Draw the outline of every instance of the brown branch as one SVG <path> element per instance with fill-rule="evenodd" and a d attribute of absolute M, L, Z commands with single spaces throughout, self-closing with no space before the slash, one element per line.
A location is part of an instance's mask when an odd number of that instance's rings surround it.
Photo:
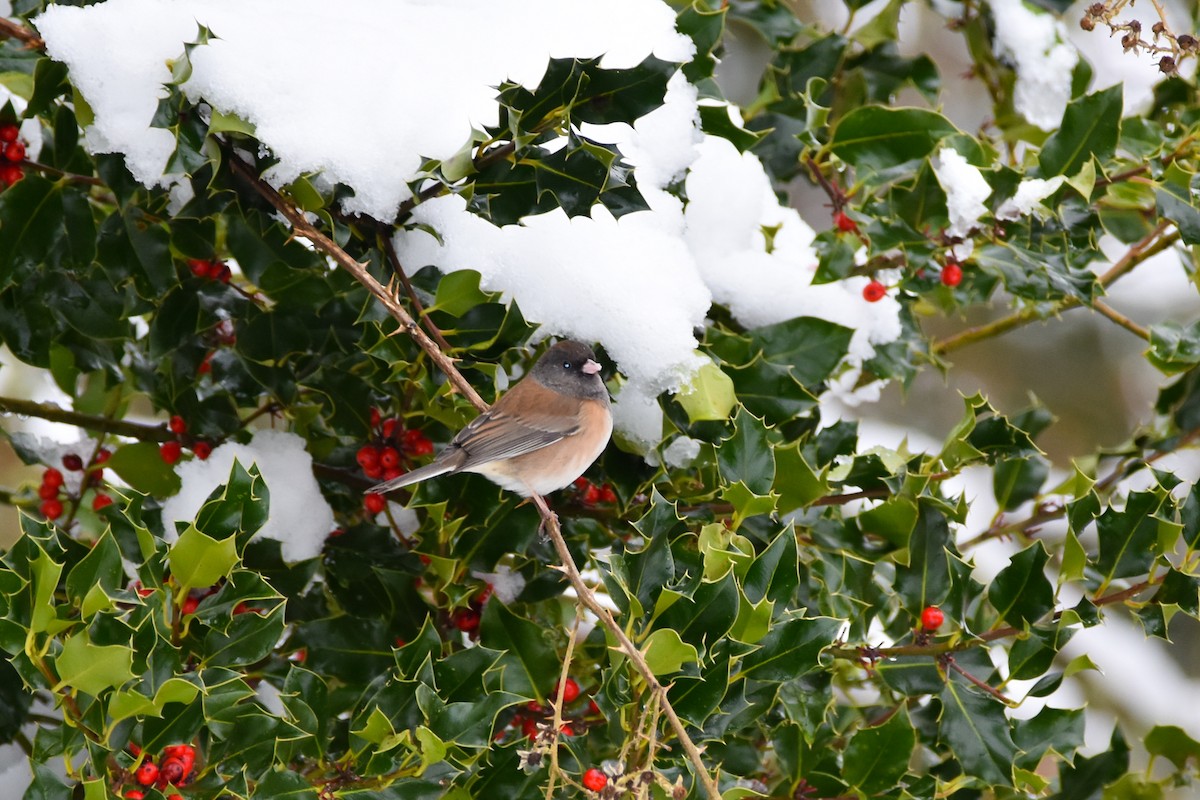
<path fill-rule="evenodd" d="M 1004 626 L 980 634 L 971 638 L 929 643 L 915 643 L 881 648 L 865 646 L 836 645 L 825 651 L 832 657 L 845 660 L 862 661 L 866 658 L 872 661 L 903 656 L 923 656 L 940 657 L 959 652 L 1024 633 L 1024 629 L 1014 626 Z M 1125 589 L 1090 600 L 1094 606 L 1101 606 L 1124 602 L 1146 590 L 1162 583 L 1162 576 L 1141 581 Z M 1063 609 L 1054 612 L 1049 620 L 1057 623 L 1069 609 Z"/>
<path fill-rule="evenodd" d="M 45 51 L 45 42 L 35 31 L 14 21 L 0 17 L 0 37 L 13 38 L 23 41 L 28 49 Z"/>
<path fill-rule="evenodd" d="M 451 345 L 446 341 L 441 331 L 428 315 L 404 269 L 397 255 L 390 233 L 381 233 L 379 237 L 382 242 L 384 251 L 394 273 L 398 278 L 413 306 L 415 315 L 427 329 L 430 335 L 444 351 L 452 349 Z"/>
<path fill-rule="evenodd" d="M 433 340 L 425 333 L 402 305 L 358 262 L 327 236 L 310 223 L 304 215 L 283 198 L 248 166 L 227 149 L 226 154 L 233 170 L 286 218 L 292 226 L 294 235 L 303 237 L 352 275 L 374 295 L 427 354 L 453 385 L 481 411 L 489 407 L 455 368 L 453 360 L 444 355 Z M 667 698 L 666 689 L 656 678 L 639 650 L 583 581 L 564 540 L 556 517 L 541 496 L 535 494 L 530 498 L 537 508 L 562 563 L 561 568 L 576 592 L 580 602 L 596 615 L 610 635 L 619 643 L 619 648 L 659 699 L 675 734 L 693 766 L 709 800 L 720 800 L 720 793 L 715 781 L 708 772 L 699 752 Z"/>
<path fill-rule="evenodd" d="M 931 345 L 931 351 L 934 355 L 941 356 L 967 345 L 1003 334 L 1039 319 L 1044 319 L 1047 315 L 1033 305 L 989 323 L 965 330 Z M 1150 257 L 1174 245 L 1181 238 L 1178 230 L 1167 232 L 1172 223 L 1163 220 L 1153 230 L 1135 244 L 1106 272 L 1097 279 L 1100 286 L 1108 286 Z M 1051 313 L 1060 313 L 1084 305 L 1083 301 L 1070 296 L 1059 302 Z"/>
<path fill-rule="evenodd" d="M 376 280 L 367 269 L 310 222 L 303 213 L 289 203 L 236 155 L 226 148 L 226 153 L 231 169 L 286 218 L 291 225 L 294 235 L 307 239 L 319 250 L 331 258 L 370 291 L 391 315 L 400 322 L 402 330 L 408 333 L 458 391 L 482 413 L 489 406 L 455 367 L 452 359 L 446 356 L 400 303 L 394 294 Z"/>
<path fill-rule="evenodd" d="M 1117 324 L 1146 341 L 1150 341 L 1151 337 L 1150 331 L 1114 309 L 1105 303 L 1099 300 L 1095 300 L 1092 304 L 1092 308 Z"/>
<path fill-rule="evenodd" d="M 145 441 L 166 441 L 176 437 L 161 423 L 154 424 L 133 422 L 86 414 L 63 408 L 51 403 L 42 403 L 18 398 L 0 397 L 0 413 L 14 414 L 33 417 L 66 424 L 89 430 L 96 430 Z"/>
<path fill-rule="evenodd" d="M 61 178 L 73 183 L 81 183 L 94 186 L 106 186 L 104 181 L 93 176 L 66 172 L 60 169 L 36 162 L 32 161 L 23 161 L 22 166 L 45 174 L 49 176 Z"/>
<path fill-rule="evenodd" d="M 973 684 L 1006 705 L 1011 706 L 1017 705 L 1001 692 L 960 666 L 952 656 L 948 655 L 941 660 L 944 666 L 956 672 Z"/>

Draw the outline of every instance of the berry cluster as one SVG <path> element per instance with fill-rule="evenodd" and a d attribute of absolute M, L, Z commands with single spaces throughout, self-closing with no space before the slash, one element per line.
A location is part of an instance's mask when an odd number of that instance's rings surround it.
<path fill-rule="evenodd" d="M 583 476 L 574 481 L 573 485 L 578 494 L 578 501 L 585 506 L 594 506 L 598 504 L 613 504 L 617 502 L 618 498 L 611 484 L 607 483 L 598 486 Z"/>
<path fill-rule="evenodd" d="M 434 452 L 433 442 L 420 430 L 403 428 L 399 418 L 394 417 L 383 419 L 378 409 L 371 408 L 372 440 L 357 450 L 356 460 L 367 477 L 376 480 L 391 480 L 404 474 L 404 467 L 409 460 L 429 455 Z"/>
<path fill-rule="evenodd" d="M 553 708 L 543 705 L 536 701 L 531 701 L 516 711 L 508 724 L 507 728 L 501 728 L 493 738 L 497 741 L 504 739 L 509 729 L 518 730 L 528 739 L 536 740 L 543 731 L 548 731 L 553 727 L 549 724 L 553 715 Z M 563 697 L 564 719 L 560 732 L 563 736 L 574 736 L 583 726 L 587 717 L 600 717 L 600 711 L 594 700 L 588 699 L 587 706 L 578 710 L 568 719 L 565 709 L 581 697 L 581 688 L 575 679 L 568 677 L 561 687 Z M 556 683 L 547 697 L 552 701 L 556 700 L 560 689 L 560 684 Z"/>
<path fill-rule="evenodd" d="M 195 456 L 201 460 L 206 460 L 212 453 L 212 444 L 206 441 L 187 437 L 188 426 L 185 420 L 179 415 L 173 415 L 167 423 L 168 430 L 177 437 L 162 443 L 159 448 L 160 456 L 167 465 L 173 465 L 181 459 L 185 439 L 190 441 L 190 447 Z"/>
<path fill-rule="evenodd" d="M 189 259 L 187 263 L 192 274 L 199 278 L 225 284 L 229 284 L 231 277 L 231 269 L 224 261 L 216 260 Z"/>
<path fill-rule="evenodd" d="M 955 261 L 951 261 L 941 268 L 940 280 L 943 285 L 952 288 L 958 286 L 962 282 L 964 275 L 963 267 Z M 873 279 L 862 289 L 862 295 L 865 301 L 873 303 L 877 302 L 887 295 L 888 287 L 877 279 Z M 916 277 L 923 277 L 923 271 L 919 271 Z"/>
<path fill-rule="evenodd" d="M 13 185 L 21 180 L 24 174 L 21 165 L 26 161 L 26 145 L 19 140 L 19 128 L 14 124 L 0 125 L 0 190 Z"/>
<path fill-rule="evenodd" d="M 46 519 L 52 521 L 57 520 L 64 512 L 64 501 L 68 496 L 63 473 L 53 466 L 44 470 L 38 492 L 41 502 L 38 509 Z M 95 451 L 91 463 L 85 465 L 82 457 L 75 453 L 68 453 L 62 457 L 63 467 L 68 471 L 85 473 L 80 482 L 79 496 L 88 488 L 101 486 L 103 479 L 103 464 L 107 462 L 111 456 L 111 451 L 105 448 L 100 448 Z M 91 504 L 94 511 L 99 511 L 113 503 L 113 497 L 96 489 Z"/>
<path fill-rule="evenodd" d="M 383 418 L 378 408 L 371 408 L 370 415 L 372 439 L 357 450 L 356 459 L 365 476 L 373 480 L 392 480 L 404 474 L 412 460 L 430 455 L 434 452 L 433 442 L 421 431 L 416 429 L 405 429 L 398 417 Z M 377 493 L 367 493 L 364 497 L 364 511 L 373 516 L 382 512 L 386 505 L 385 499 Z"/>
<path fill-rule="evenodd" d="M 191 778 L 196 758 L 195 747 L 187 744 L 164 746 L 160 759 L 156 762 L 154 758 L 148 755 L 133 773 L 133 781 L 144 788 L 154 787 L 161 791 L 165 790 L 168 786 L 177 787 L 186 785 Z M 123 796 L 128 800 L 142 800 L 146 796 L 141 789 L 132 788 L 125 791 Z M 140 748 L 135 745 L 130 745 L 129 750 L 135 757 L 141 754 Z M 167 794 L 167 800 L 183 800 L 178 793 Z"/>
<path fill-rule="evenodd" d="M 855 232 L 859 229 L 856 222 L 842 210 L 839 210 L 834 213 L 834 224 L 838 231 L 844 233 Z"/>

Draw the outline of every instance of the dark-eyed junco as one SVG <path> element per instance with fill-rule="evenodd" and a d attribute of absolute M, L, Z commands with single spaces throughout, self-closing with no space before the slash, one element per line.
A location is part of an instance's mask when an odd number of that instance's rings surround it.
<path fill-rule="evenodd" d="M 536 363 L 531 372 L 487 410 L 462 429 L 432 463 L 375 486 L 372 492 L 383 493 L 441 475 L 466 471 L 481 474 L 503 487 L 526 497 L 533 493 L 542 495 L 563 488 L 582 475 L 607 445 L 613 426 L 608 392 L 599 374 L 601 368 L 591 348 L 579 342 L 566 340 L 553 345 Z"/>

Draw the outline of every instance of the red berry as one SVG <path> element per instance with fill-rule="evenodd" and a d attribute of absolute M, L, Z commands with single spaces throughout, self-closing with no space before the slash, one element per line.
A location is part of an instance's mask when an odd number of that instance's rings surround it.
<path fill-rule="evenodd" d="M 125 792 L 124 797 L 127 800 L 144 800 L 144 794 L 141 790 L 130 789 Z"/>
<path fill-rule="evenodd" d="M 102 448 L 97 451 L 94 461 L 97 464 L 104 464 L 111 458 L 112 452 L 106 448 Z"/>
<path fill-rule="evenodd" d="M 13 124 L 7 124 L 0 126 L 0 142 L 8 143 L 15 142 L 19 135 L 19 127 Z"/>
<path fill-rule="evenodd" d="M 369 417 L 370 425 L 373 429 L 379 427 L 381 420 L 381 411 L 376 407 L 371 407 L 369 411 Z"/>
<path fill-rule="evenodd" d="M 133 583 L 133 588 L 139 597 L 147 597 L 153 594 L 154 590 L 151 588 L 145 588 L 140 581 Z"/>
<path fill-rule="evenodd" d="M 211 454 L 212 450 L 212 446 L 208 441 L 196 441 L 192 448 L 194 454 L 201 460 L 206 460 Z"/>
<path fill-rule="evenodd" d="M 181 613 L 184 615 L 189 615 L 194 614 L 200 602 L 198 598 L 188 596 L 184 601 L 181 608 Z"/>
<path fill-rule="evenodd" d="M 186 421 L 179 415 L 172 415 L 168 423 L 168 428 L 174 433 L 178 435 L 182 435 L 186 433 L 187 429 Z"/>
<path fill-rule="evenodd" d="M 163 749 L 161 754 L 165 757 L 181 758 L 184 752 L 194 753 L 194 749 L 191 745 L 185 744 L 166 745 Z"/>
<path fill-rule="evenodd" d="M 837 229 L 841 232 L 851 232 L 857 230 L 857 223 L 843 211 L 839 210 L 834 215 L 834 222 Z"/>
<path fill-rule="evenodd" d="M 575 733 L 571 723 L 567 722 L 561 725 L 560 731 L 562 735 L 570 737 L 575 735 Z"/>
<path fill-rule="evenodd" d="M 203 358 L 197 369 L 197 373 L 201 375 L 208 374 L 210 373 L 212 368 L 211 363 L 212 359 L 215 355 L 215 351 L 209 351 Z"/>
<path fill-rule="evenodd" d="M 392 438 L 397 426 L 399 422 L 397 418 L 388 418 L 381 423 L 381 431 L 383 438 L 388 439 Z"/>
<path fill-rule="evenodd" d="M 51 500 L 57 498 L 60 487 L 44 483 L 39 486 L 38 493 L 39 497 L 43 500 Z"/>
<path fill-rule="evenodd" d="M 63 456 L 62 461 L 65 468 L 74 471 L 79 471 L 83 469 L 83 463 L 82 458 L 78 455 L 73 453 L 69 453 Z"/>
<path fill-rule="evenodd" d="M 593 698 L 589 700 L 587 713 L 590 715 L 594 715 L 598 716 L 601 715 L 601 711 L 598 705 Z"/>
<path fill-rule="evenodd" d="M 215 261 L 210 264 L 209 278 L 218 282 L 228 284 L 231 278 L 231 271 L 229 267 L 225 262 L 219 261 Z"/>
<path fill-rule="evenodd" d="M 478 629 L 480 622 L 480 613 L 476 610 L 471 608 L 457 609 L 452 615 L 452 622 L 458 630 L 469 633 L 473 632 Z"/>
<path fill-rule="evenodd" d="M 135 778 L 138 783 L 143 786 L 148 786 L 156 782 L 159 776 L 159 767 L 150 761 L 144 761 L 138 768 L 135 774 Z"/>
<path fill-rule="evenodd" d="M 536 721 L 530 718 L 523 718 L 521 725 L 522 732 L 527 738 L 534 739 L 538 734 L 538 729 Z"/>
<path fill-rule="evenodd" d="M 599 792 L 607 786 L 608 782 L 608 777 L 600 770 L 593 767 L 585 771 L 582 777 L 582 784 L 588 790 L 594 792 Z"/>
<path fill-rule="evenodd" d="M 92 506 L 93 511 L 99 511 L 113 504 L 113 498 L 106 494 L 98 493 L 93 497 Z"/>
<path fill-rule="evenodd" d="M 208 276 L 210 262 L 200 259 L 188 259 L 187 262 L 189 269 L 194 276 L 203 278 Z"/>
<path fill-rule="evenodd" d="M 379 451 L 374 447 L 370 445 L 365 445 L 356 452 L 356 461 L 364 470 L 377 468 L 380 463 L 380 458 Z"/>
<path fill-rule="evenodd" d="M 185 800 L 182 796 L 176 793 L 172 793 L 167 796 L 167 800 Z"/>
<path fill-rule="evenodd" d="M 372 468 L 364 468 L 363 471 L 366 476 L 374 480 L 378 480 L 384 477 L 384 470 L 377 465 Z"/>
<path fill-rule="evenodd" d="M 611 485 L 606 483 L 600 488 L 600 502 L 608 504 L 616 503 L 618 498 Z"/>
<path fill-rule="evenodd" d="M 249 613 L 254 610 L 244 602 L 239 602 L 234 608 L 231 615 L 239 615 Z"/>
<path fill-rule="evenodd" d="M 47 499 L 40 504 L 39 509 L 43 516 L 52 521 L 60 517 L 63 512 L 63 504 L 57 499 Z"/>
<path fill-rule="evenodd" d="M 173 465 L 180 459 L 182 451 L 182 445 L 177 441 L 168 441 L 160 445 L 160 456 L 165 463 L 169 465 Z"/>
<path fill-rule="evenodd" d="M 418 457 L 426 456 L 432 454 L 434 451 L 433 443 L 428 439 L 423 437 L 411 446 L 410 450 L 413 456 Z"/>
<path fill-rule="evenodd" d="M 42 481 L 43 485 L 48 485 L 57 488 L 62 486 L 64 479 L 62 473 L 53 467 L 49 467 L 43 472 Z"/>
<path fill-rule="evenodd" d="M 868 302 L 876 302 L 882 299 L 887 294 L 887 287 L 883 284 L 876 280 L 872 280 L 863 288 L 862 293 L 863 298 Z"/>
<path fill-rule="evenodd" d="M 164 759 L 159 769 L 159 775 L 158 782 L 161 787 L 168 784 L 179 785 L 184 781 L 187 771 L 182 760 L 174 756 L 170 756 Z"/>
<path fill-rule="evenodd" d="M 572 678 L 567 678 L 562 688 L 563 703 L 571 703 L 579 697 L 580 693 L 580 688 L 577 682 Z M 556 684 L 551 696 L 557 697 L 560 685 Z"/>
<path fill-rule="evenodd" d="M 927 631 L 936 631 L 945 622 L 945 614 L 936 606 L 929 606 L 924 609 L 921 614 L 921 626 Z"/>
<path fill-rule="evenodd" d="M 583 504 L 588 505 L 595 505 L 600 501 L 601 495 L 600 489 L 595 484 L 589 484 L 583 493 L 582 500 Z"/>
<path fill-rule="evenodd" d="M 584 491 L 591 482 L 586 478 L 581 476 L 575 480 L 572 484 L 576 490 Z"/>
<path fill-rule="evenodd" d="M 394 468 L 382 469 L 381 472 L 383 479 L 388 481 L 396 479 L 406 472 L 398 467 Z"/>
<path fill-rule="evenodd" d="M 941 280 L 944 285 L 951 287 L 957 286 L 961 283 L 963 276 L 963 269 L 958 263 L 949 263 L 943 269 L 941 273 Z"/>
<path fill-rule="evenodd" d="M 24 144 L 18 141 L 7 144 L 3 152 L 4 158 L 10 162 L 19 163 L 25 160 L 26 154 L 26 149 Z"/>
<path fill-rule="evenodd" d="M 364 509 L 372 516 L 377 515 L 385 509 L 386 505 L 386 501 L 383 495 L 372 492 L 364 494 L 363 501 Z"/>
<path fill-rule="evenodd" d="M 400 455 L 393 447 L 384 447 L 379 455 L 379 464 L 385 469 L 392 469 L 398 467 L 400 463 Z"/>
<path fill-rule="evenodd" d="M 0 185 L 10 186 L 15 184 L 23 179 L 24 173 L 21 167 L 15 164 L 4 164 L 0 169 Z"/>

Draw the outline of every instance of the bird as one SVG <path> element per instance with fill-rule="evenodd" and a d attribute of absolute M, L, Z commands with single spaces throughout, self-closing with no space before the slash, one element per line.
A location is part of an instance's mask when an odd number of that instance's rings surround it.
<path fill-rule="evenodd" d="M 601 366 L 588 344 L 565 339 L 553 345 L 538 359 L 531 371 L 492 406 L 466 425 L 431 463 L 375 486 L 371 492 L 382 494 L 438 476 L 466 472 L 482 474 L 501 487 L 525 497 L 548 494 L 572 483 L 596 460 L 608 444 L 613 425 L 609 394 L 600 375 Z"/>

